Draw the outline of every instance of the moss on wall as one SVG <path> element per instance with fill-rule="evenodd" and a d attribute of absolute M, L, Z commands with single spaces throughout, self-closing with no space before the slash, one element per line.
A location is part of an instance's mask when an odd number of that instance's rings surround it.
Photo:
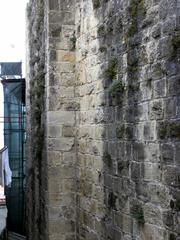
<path fill-rule="evenodd" d="M 37 0 L 35 4 L 32 0 L 28 5 L 27 11 L 28 19 L 28 31 L 29 57 L 28 61 L 29 67 L 29 98 L 27 102 L 29 111 L 28 113 L 29 117 L 29 124 L 27 127 L 29 128 L 27 137 L 30 145 L 28 164 L 32 168 L 28 169 L 28 173 L 27 180 L 28 184 L 27 191 L 27 197 L 29 204 L 27 207 L 28 216 L 27 221 L 27 234 L 29 239 L 46 239 L 44 235 L 43 226 L 46 226 L 46 222 L 45 211 L 43 214 L 45 196 L 43 191 L 46 187 L 44 184 L 45 175 L 45 171 L 43 159 L 42 155 L 44 147 L 44 121 L 43 117 L 44 113 L 44 103 L 45 81 L 45 49 L 44 26 L 44 0 Z"/>
<path fill-rule="evenodd" d="M 159 123 L 158 127 L 157 131 L 158 129 L 158 135 L 160 139 L 164 139 L 171 138 L 180 139 L 180 123 L 178 122 L 170 122 L 164 121 L 166 122 Z"/>

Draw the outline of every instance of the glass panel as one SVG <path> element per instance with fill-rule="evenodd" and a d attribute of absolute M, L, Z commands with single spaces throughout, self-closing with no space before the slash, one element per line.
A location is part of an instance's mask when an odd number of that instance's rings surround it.
<path fill-rule="evenodd" d="M 12 172 L 12 183 L 11 188 L 6 188 L 6 195 L 8 211 L 7 226 L 9 230 L 22 234 L 25 234 L 25 228 L 24 224 L 25 220 L 25 204 L 24 200 L 25 186 L 24 181 L 25 183 L 25 104 L 24 100 L 25 90 L 25 86 L 24 79 L 15 79 L 13 80 L 3 80 L 4 94 L 4 143 L 8 146 L 9 154 L 9 159 L 10 165 Z"/>

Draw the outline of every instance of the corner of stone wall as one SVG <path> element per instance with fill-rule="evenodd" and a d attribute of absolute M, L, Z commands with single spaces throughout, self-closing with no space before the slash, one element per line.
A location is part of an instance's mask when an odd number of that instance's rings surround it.
<path fill-rule="evenodd" d="M 47 227 L 46 206 L 46 166 L 46 159 L 44 153 L 44 149 L 45 145 L 44 140 L 45 126 L 44 117 L 45 103 L 44 105 L 45 83 L 45 44 L 45 27 L 46 21 L 44 0 L 38 0 L 36 1 L 29 1 L 27 8 L 27 46 L 28 50 L 27 55 L 27 65 L 26 92 L 27 100 L 26 104 L 27 110 L 27 165 L 26 164 L 27 180 L 26 202 L 27 214 L 27 231 L 28 239 L 46 239 L 47 235 L 46 231 Z"/>
<path fill-rule="evenodd" d="M 76 41 L 75 36 L 75 18 L 74 1 L 55 1 L 49 1 L 48 8 L 48 32 L 47 36 L 48 40 L 47 51 L 47 66 L 46 93 L 46 127 L 47 131 L 46 135 L 47 153 L 47 166 L 48 170 L 47 174 L 48 182 L 48 211 L 49 233 L 49 239 L 57 240 L 62 239 L 76 239 L 76 154 L 76 113 L 78 110 L 78 103 L 75 97 L 75 63 L 76 59 L 75 52 L 75 45 Z"/>

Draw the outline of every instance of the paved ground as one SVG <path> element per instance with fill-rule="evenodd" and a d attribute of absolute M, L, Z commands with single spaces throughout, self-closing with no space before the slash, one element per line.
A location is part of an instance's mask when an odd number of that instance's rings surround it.
<path fill-rule="evenodd" d="M 6 225 L 7 210 L 6 205 L 1 205 L 0 203 L 0 234 L 1 234 Z"/>

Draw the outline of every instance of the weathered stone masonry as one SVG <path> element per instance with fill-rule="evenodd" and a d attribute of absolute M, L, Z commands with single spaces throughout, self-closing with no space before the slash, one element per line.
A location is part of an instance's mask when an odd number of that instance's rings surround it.
<path fill-rule="evenodd" d="M 28 74 L 27 78 L 28 114 L 28 147 L 27 222 L 29 239 L 71 240 L 75 239 L 86 240 L 121 240 L 176 240 L 180 240 L 180 168 L 179 164 L 180 144 L 180 62 L 180 2 L 176 0 L 73 0 L 31 0 L 28 6 Z"/>

